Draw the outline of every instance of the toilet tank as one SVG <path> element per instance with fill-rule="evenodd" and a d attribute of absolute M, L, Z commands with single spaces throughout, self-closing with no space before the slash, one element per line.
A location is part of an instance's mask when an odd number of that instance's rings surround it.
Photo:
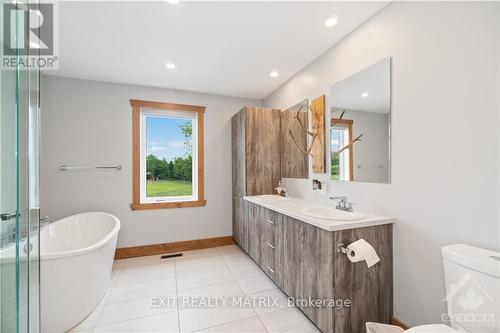
<path fill-rule="evenodd" d="M 500 333 L 500 309 L 499 305 L 500 291 L 500 253 L 470 246 L 461 244 L 454 244 L 442 248 L 442 252 L 446 289 L 447 315 L 443 315 L 443 319 L 449 323 L 451 327 L 459 331 L 475 333 Z"/>

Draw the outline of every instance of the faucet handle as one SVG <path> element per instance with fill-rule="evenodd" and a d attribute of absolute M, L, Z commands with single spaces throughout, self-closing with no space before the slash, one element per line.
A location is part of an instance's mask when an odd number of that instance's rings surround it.
<path fill-rule="evenodd" d="M 336 196 L 332 197 L 329 197 L 329 199 L 334 200 L 347 202 L 347 199 L 349 199 L 345 196 Z"/>

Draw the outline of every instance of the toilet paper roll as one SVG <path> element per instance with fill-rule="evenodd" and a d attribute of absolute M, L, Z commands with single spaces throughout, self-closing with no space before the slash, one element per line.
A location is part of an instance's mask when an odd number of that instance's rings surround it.
<path fill-rule="evenodd" d="M 377 254 L 373 247 L 367 242 L 363 239 L 360 239 L 347 246 L 348 251 L 347 255 L 349 260 L 353 262 L 365 261 L 369 269 L 371 267 L 380 261 L 380 259 Z"/>

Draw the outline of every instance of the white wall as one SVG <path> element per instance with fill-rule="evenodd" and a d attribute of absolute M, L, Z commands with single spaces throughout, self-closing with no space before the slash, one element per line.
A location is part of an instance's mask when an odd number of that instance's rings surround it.
<path fill-rule="evenodd" d="M 265 99 L 264 105 L 277 108 L 293 104 L 305 98 L 311 98 L 327 93 L 332 84 L 388 56 L 393 58 L 392 92 L 392 185 L 328 182 L 328 193 L 348 195 L 351 201 L 358 203 L 357 209 L 377 212 L 397 217 L 394 236 L 395 317 L 411 325 L 440 322 L 440 314 L 445 313 L 443 273 L 439 247 L 453 243 L 465 243 L 499 251 L 499 78 L 499 14 L 498 3 L 460 2 L 436 3 L 430 2 L 409 3 L 397 2 L 391 4 Z M 286 182 L 292 195 L 325 201 L 327 196 L 319 196 L 312 192 L 310 180 L 290 180 Z"/>
<path fill-rule="evenodd" d="M 53 220 L 76 213 L 88 211 L 106 211 L 121 218 L 122 226 L 119 236 L 118 247 L 125 247 L 231 235 L 231 182 L 230 117 L 245 105 L 261 105 L 259 101 L 144 87 L 54 77 L 42 75 L 41 105 L 42 113 L 41 205 L 42 215 L 48 215 Z M 133 211 L 128 207 L 132 200 L 132 111 L 128 99 L 139 99 L 206 106 L 205 121 L 205 193 L 207 201 L 206 207 Z M 123 165 L 123 170 L 116 172 L 112 171 L 60 172 L 59 165 Z"/>

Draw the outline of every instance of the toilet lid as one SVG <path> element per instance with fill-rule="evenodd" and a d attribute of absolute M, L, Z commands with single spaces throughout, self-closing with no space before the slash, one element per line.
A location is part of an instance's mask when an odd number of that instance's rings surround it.
<path fill-rule="evenodd" d="M 405 331 L 405 332 L 412 333 L 455 333 L 459 332 L 445 325 L 421 325 L 423 326 L 418 326 Z"/>

